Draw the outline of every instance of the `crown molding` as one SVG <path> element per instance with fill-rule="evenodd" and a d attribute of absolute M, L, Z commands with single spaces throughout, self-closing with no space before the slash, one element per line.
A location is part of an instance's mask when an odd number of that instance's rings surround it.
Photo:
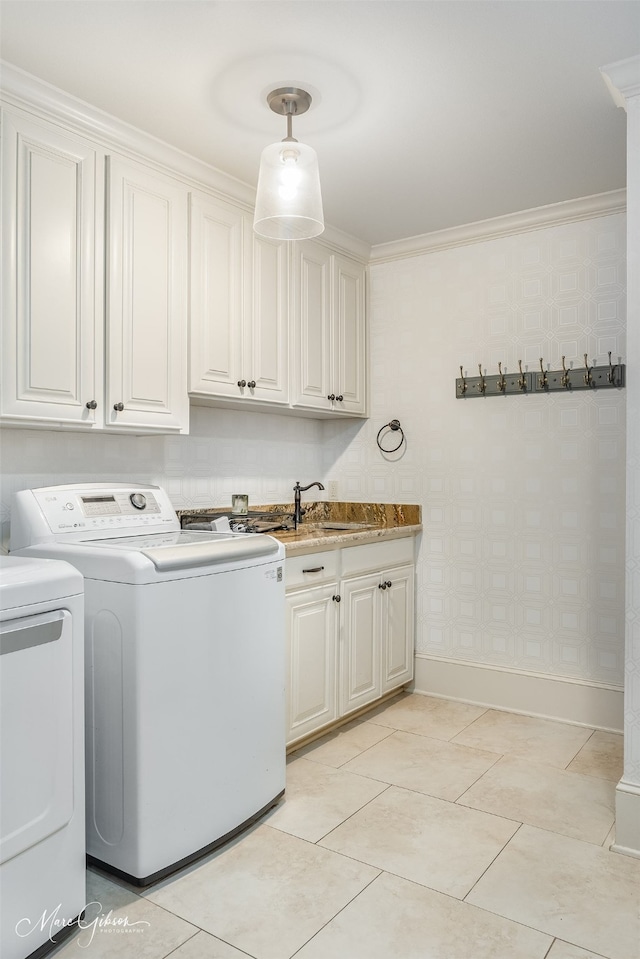
<path fill-rule="evenodd" d="M 600 71 L 612 97 L 617 106 L 626 109 L 626 102 L 629 98 L 640 95 L 640 54 L 602 67 Z"/>
<path fill-rule="evenodd" d="M 32 112 L 77 134 L 89 138 L 106 150 L 116 150 L 157 166 L 173 174 L 189 180 L 200 186 L 204 185 L 236 201 L 253 206 L 256 191 L 245 183 L 167 143 L 60 89 L 5 61 L 0 61 L 0 83 L 2 98 L 5 103 L 28 112 Z"/>
<path fill-rule="evenodd" d="M 570 223 L 576 221 L 626 212 L 626 189 L 609 192 L 553 204 L 421 235 L 373 246 L 370 259 L 372 263 L 386 262 L 504 237 Z"/>
<path fill-rule="evenodd" d="M 5 104 L 48 120 L 80 136 L 90 139 L 105 150 L 123 153 L 188 182 L 195 189 L 213 191 L 222 198 L 240 204 L 252 213 L 255 202 L 255 188 L 170 144 L 151 135 L 5 61 L 0 61 L 0 93 Z M 365 261 L 369 259 L 370 245 L 327 224 L 322 239 Z"/>

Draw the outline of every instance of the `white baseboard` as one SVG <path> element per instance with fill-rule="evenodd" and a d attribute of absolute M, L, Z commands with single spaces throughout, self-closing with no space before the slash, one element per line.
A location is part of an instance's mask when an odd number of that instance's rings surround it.
<path fill-rule="evenodd" d="M 610 848 L 613 851 L 636 858 L 640 858 L 640 786 L 626 782 L 623 778 L 616 786 L 616 815 L 615 840 Z"/>
<path fill-rule="evenodd" d="M 414 687 L 416 692 L 492 708 L 604 730 L 619 732 L 623 731 L 623 691 L 620 687 L 477 664 L 433 658 L 417 652 L 415 659 L 415 672 Z"/>

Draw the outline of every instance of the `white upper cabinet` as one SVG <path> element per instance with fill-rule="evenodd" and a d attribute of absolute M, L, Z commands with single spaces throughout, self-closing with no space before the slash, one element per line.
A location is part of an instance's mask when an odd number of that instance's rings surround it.
<path fill-rule="evenodd" d="M 294 366 L 296 381 L 294 406 L 326 413 L 339 412 L 355 416 L 366 416 L 365 266 L 355 260 L 333 252 L 321 244 L 311 241 L 301 241 L 294 251 L 292 316 L 297 331 Z"/>
<path fill-rule="evenodd" d="M 336 393 L 335 407 L 350 414 L 366 415 L 366 388 L 365 295 L 365 269 L 363 265 L 343 255 L 332 254 L 333 334 L 332 358 L 334 381 L 331 385 L 330 394 Z"/>
<path fill-rule="evenodd" d="M 53 419 L 64 425 L 89 429 L 102 418 L 102 309 L 95 296 L 101 293 L 101 273 L 96 279 L 96 169 L 99 159 L 91 144 L 47 124 L 4 112 L 2 138 L 2 368 L 1 413 L 3 422 L 50 424 Z"/>
<path fill-rule="evenodd" d="M 106 395 L 108 425 L 117 429 L 168 432 L 186 431 L 188 426 L 187 361 L 187 188 L 178 181 L 122 157 L 108 156 L 107 322 Z"/>
<path fill-rule="evenodd" d="M 198 402 L 232 402 L 247 407 L 258 401 L 281 405 L 288 402 L 288 261 L 286 245 L 258 237 L 253 233 L 251 218 L 237 207 L 206 195 L 192 194 L 190 234 L 191 269 L 189 394 Z"/>
<path fill-rule="evenodd" d="M 2 154 L 3 245 L 2 264 L 2 364 L 1 415 L 3 424 L 81 429 L 169 433 L 188 430 L 187 357 L 187 189 L 176 180 L 114 155 L 105 161 L 104 152 L 91 142 L 62 131 L 52 124 L 4 110 Z"/>
<path fill-rule="evenodd" d="M 63 94 L 37 88 L 26 95 L 23 76 L 14 78 L 9 68 L 9 88 L 3 75 L 1 160 L 2 233 L 1 276 L 2 283 L 0 421 L 4 425 L 167 434 L 188 432 L 189 402 L 320 417 L 367 416 L 365 293 L 365 254 L 356 241 L 276 241 L 257 236 L 253 230 L 249 188 L 225 197 L 226 179 L 211 168 L 68 99 Z"/>

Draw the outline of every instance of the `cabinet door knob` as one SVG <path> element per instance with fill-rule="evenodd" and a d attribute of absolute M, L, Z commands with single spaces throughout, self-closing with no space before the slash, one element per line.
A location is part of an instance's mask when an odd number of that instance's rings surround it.
<path fill-rule="evenodd" d="M 340 603 L 341 601 L 341 596 L 338 594 L 334 595 L 333 594 L 332 600 L 337 603 Z"/>
<path fill-rule="evenodd" d="M 114 408 L 113 406 L 114 411 L 118 412 L 122 412 L 124 409 L 124 404 L 121 402 L 114 404 Z"/>
<path fill-rule="evenodd" d="M 392 586 L 392 582 L 390 581 L 386 581 L 386 586 L 387 588 L 391 588 Z"/>
<path fill-rule="evenodd" d="M 237 382 L 238 387 L 243 388 L 247 386 L 246 380 L 242 379 L 238 381 Z"/>
<path fill-rule="evenodd" d="M 386 590 L 387 586 L 388 585 L 384 582 L 377 585 L 380 590 Z"/>
<path fill-rule="evenodd" d="M 329 394 L 327 397 L 328 400 L 333 401 L 337 398 L 336 397 L 335 394 Z"/>
<path fill-rule="evenodd" d="M 95 410 L 97 407 L 97 402 L 94 398 L 94 400 L 89 401 L 85 404 L 87 409 L 90 410 Z"/>
<path fill-rule="evenodd" d="M 335 396 L 336 401 L 341 402 L 344 400 L 344 396 L 342 394 Z"/>
<path fill-rule="evenodd" d="M 256 381 L 254 380 L 252 380 L 247 383 L 248 388 L 253 389 L 255 389 L 256 385 Z"/>

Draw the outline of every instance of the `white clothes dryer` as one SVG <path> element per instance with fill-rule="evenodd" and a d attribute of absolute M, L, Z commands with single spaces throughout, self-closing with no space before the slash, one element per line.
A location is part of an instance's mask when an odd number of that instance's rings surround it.
<path fill-rule="evenodd" d="M 33 954 L 40 956 L 67 934 L 77 930 L 75 921 L 86 906 L 83 656 L 83 580 L 79 572 L 67 563 L 41 559 L 0 556 L 0 955 L 5 959 L 22 959 Z"/>
<path fill-rule="evenodd" d="M 87 849 L 90 859 L 132 883 L 147 886 L 219 845 L 262 814 L 283 795 L 285 782 L 285 665 L 284 546 L 264 534 L 183 531 L 165 491 L 158 487 L 120 484 L 93 484 L 20 491 L 16 496 L 11 519 L 11 549 L 14 554 L 64 559 L 80 569 L 85 579 L 87 758 Z"/>

